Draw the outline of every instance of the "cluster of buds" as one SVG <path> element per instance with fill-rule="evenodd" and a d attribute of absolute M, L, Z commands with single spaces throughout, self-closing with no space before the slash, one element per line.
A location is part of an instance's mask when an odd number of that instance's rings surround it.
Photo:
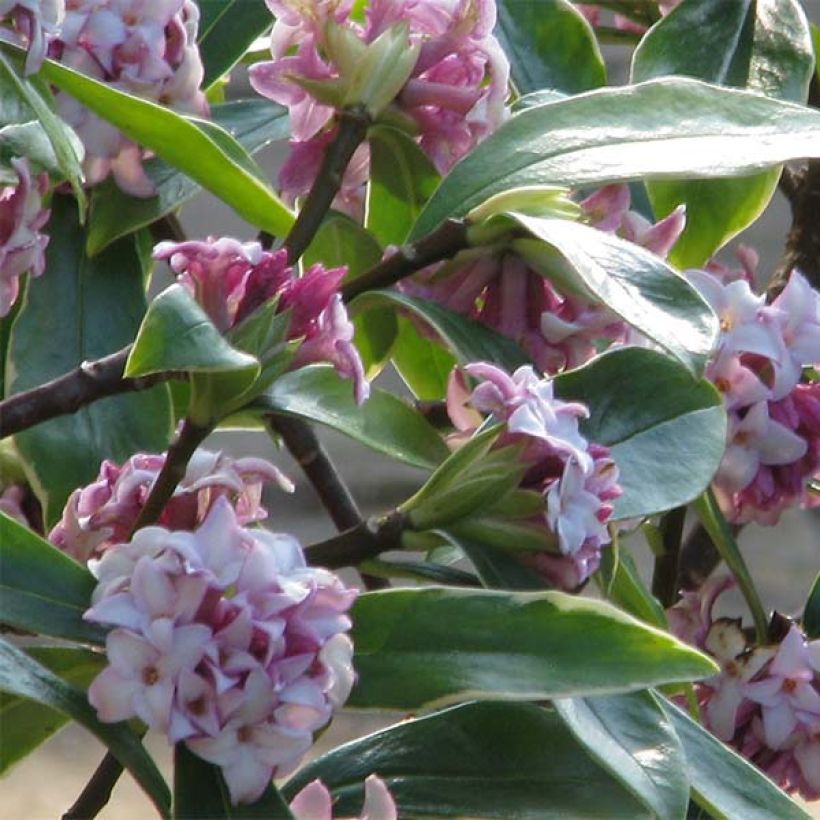
<path fill-rule="evenodd" d="M 442 174 L 504 120 L 509 71 L 508 61 L 493 34 L 496 13 L 494 0 L 467 0 L 463 2 L 424 3 L 417 0 L 370 0 L 364 10 L 364 20 L 360 23 L 350 0 L 327 0 L 310 4 L 287 0 L 268 0 L 276 19 L 271 38 L 272 61 L 255 64 L 250 71 L 251 83 L 257 92 L 289 108 L 294 148 L 279 177 L 283 194 L 290 202 L 307 191 L 316 175 L 326 144 L 334 137 L 333 110 L 347 106 L 364 106 L 373 117 L 385 112 L 391 123 L 411 133 Z M 361 187 L 368 174 L 368 150 L 363 146 L 355 155 L 344 180 L 337 206 L 351 212 L 361 206 Z"/>
<path fill-rule="evenodd" d="M 0 317 L 7 315 L 19 295 L 19 277 L 26 272 L 35 277 L 41 275 L 45 269 L 45 249 L 48 243 L 48 236 L 40 232 L 49 218 L 49 211 L 43 207 L 42 199 L 49 186 L 48 175 L 44 173 L 33 176 L 27 160 L 23 158 L 12 159 L 12 165 L 19 178 L 17 185 L 0 188 Z"/>
<path fill-rule="evenodd" d="M 296 820 L 333 820 L 332 806 L 332 795 L 320 780 L 314 780 L 298 792 L 289 805 L 290 811 Z M 369 775 L 365 781 L 365 797 L 361 815 L 357 820 L 397 820 L 398 812 L 393 798 L 384 782 L 377 775 Z"/>
<path fill-rule="evenodd" d="M 110 461 L 103 461 L 96 481 L 73 492 L 67 502 L 61 519 L 49 534 L 49 541 L 82 563 L 98 558 L 111 547 L 128 539 L 166 460 L 166 455 L 136 454 L 120 467 Z M 294 486 L 275 466 L 260 458 L 250 457 L 235 459 L 201 449 L 196 451 L 187 466 L 185 475 L 158 519 L 161 525 L 172 530 L 190 530 L 202 523 L 219 498 L 227 498 L 234 506 L 237 520 L 243 525 L 263 520 L 268 516 L 261 502 L 263 481 L 271 481 L 290 493 Z"/>
<path fill-rule="evenodd" d="M 400 286 L 404 292 L 434 301 L 453 311 L 477 320 L 515 341 L 542 372 L 553 374 L 583 365 L 605 346 L 623 342 L 629 338 L 629 327 L 608 308 L 579 293 L 563 293 L 515 251 L 503 249 L 463 255 L 463 261 L 430 267 Z M 631 241 L 664 258 L 678 239 L 685 225 L 684 211 L 681 207 L 654 225 L 630 208 L 629 186 L 613 185 L 604 188 L 578 203 L 582 216 L 596 228 Z"/>
<path fill-rule="evenodd" d="M 49 42 L 56 36 L 63 18 L 65 9 L 64 0 L 0 0 L 0 41 L 5 40 L 28 49 L 25 67 L 26 75 L 38 71 L 46 54 Z"/>
<path fill-rule="evenodd" d="M 300 544 L 290 535 L 242 527 L 228 499 L 218 497 L 200 526 L 191 532 L 156 526 L 140 529 L 129 542 L 110 545 L 100 560 L 88 565 L 99 581 L 84 619 L 111 627 L 105 647 L 109 664 L 89 686 L 89 699 L 103 722 L 114 722 L 137 717 L 150 728 L 165 733 L 171 743 L 184 742 L 193 753 L 221 768 L 234 804 L 256 801 L 274 777 L 292 772 L 313 742 L 313 733 L 330 721 L 333 709 L 345 702 L 354 681 L 347 611 L 357 595 L 329 571 L 308 567 Z"/>
<path fill-rule="evenodd" d="M 370 394 L 361 359 L 353 342 L 354 331 L 338 289 L 347 271 L 345 267 L 326 269 L 320 264 L 313 265 L 300 276 L 288 262 L 287 250 L 265 251 L 257 241 L 244 243 L 228 237 L 203 241 L 163 242 L 155 247 L 154 258 L 168 261 L 183 286 L 191 292 L 217 327 L 223 332 L 231 329 L 264 303 L 277 298 L 277 310 L 290 312 L 288 340 L 302 340 L 290 367 L 294 369 L 315 362 L 330 362 L 341 376 L 352 379 L 357 403 L 362 404 Z"/>
<path fill-rule="evenodd" d="M 731 579 L 713 575 L 698 592 L 685 592 L 682 600 L 668 611 L 670 625 L 673 632 L 712 656 L 722 669 L 719 674 L 696 686 L 702 718 L 707 728 L 768 774 L 782 788 L 809 800 L 820 799 L 820 640 L 809 641 L 795 624 L 783 620 L 779 642 L 756 646 L 738 619 L 713 618 L 713 609 L 717 597 L 732 584 Z"/>
<path fill-rule="evenodd" d="M 199 14 L 198 6 L 191 0 L 167 0 L 157 3 L 147 3 L 142 0 L 124 0 L 114 3 L 97 0 L 76 0 L 69 5 L 59 35 L 50 45 L 49 55 L 70 67 L 120 90 L 173 108 L 183 113 L 206 114 L 208 109 L 204 95 L 199 89 L 204 71 L 196 42 Z M 89 184 L 100 182 L 111 173 L 120 187 L 131 195 L 145 197 L 154 194 L 153 185 L 145 174 L 142 165 L 144 151 L 109 123 L 103 120 L 69 95 L 62 93 L 57 95 L 58 112 L 75 130 L 82 140 L 86 150 L 84 170 Z"/>
<path fill-rule="evenodd" d="M 707 376 L 723 395 L 729 416 L 727 449 L 715 479 L 715 490 L 726 516 L 736 524 L 753 520 L 763 524 L 775 524 L 783 510 L 793 505 L 813 503 L 806 487 L 820 472 L 820 382 L 801 382 L 803 368 L 820 362 L 820 296 L 799 272 L 794 272 L 780 295 L 767 305 L 763 296 L 757 296 L 750 287 L 748 269 L 738 276 L 717 267 L 711 271 L 688 271 L 686 275 L 718 314 L 721 330 L 716 352 L 707 369 Z"/>
<path fill-rule="evenodd" d="M 523 366 L 510 375 L 492 364 L 476 363 L 465 367 L 464 372 L 481 381 L 470 395 L 459 371 L 454 372 L 448 393 L 448 410 L 456 428 L 463 433 L 482 423 L 486 414 L 505 424 L 505 430 L 496 442 L 497 448 L 512 445 L 522 447 L 520 458 L 527 468 L 520 488 L 539 492 L 543 499 L 543 514 L 532 522 L 545 531 L 553 549 L 522 553 L 522 560 L 536 570 L 549 585 L 567 590 L 575 590 L 599 568 L 602 548 L 611 542 L 607 523 L 613 512 L 612 502 L 622 493 L 618 483 L 618 470 L 606 447 L 588 442 L 579 430 L 579 420 L 588 416 L 588 409 L 581 403 L 561 401 L 555 397 L 553 381 L 538 377 L 531 367 Z"/>

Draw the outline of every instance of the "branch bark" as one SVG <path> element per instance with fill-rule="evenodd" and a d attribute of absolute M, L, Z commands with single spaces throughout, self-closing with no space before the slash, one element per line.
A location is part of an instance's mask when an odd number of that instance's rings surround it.
<path fill-rule="evenodd" d="M 306 547 L 305 552 L 308 562 L 312 565 L 334 568 L 357 565 L 373 558 L 386 550 L 401 549 L 401 537 L 407 525 L 406 515 L 395 511 L 386 515 L 367 519 L 329 539 Z"/>

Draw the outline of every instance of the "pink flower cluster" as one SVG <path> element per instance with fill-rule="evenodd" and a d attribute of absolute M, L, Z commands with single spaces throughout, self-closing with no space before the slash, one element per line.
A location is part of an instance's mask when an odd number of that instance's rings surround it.
<path fill-rule="evenodd" d="M 333 820 L 332 805 L 332 795 L 320 780 L 314 780 L 298 792 L 288 807 L 296 820 Z M 365 798 L 361 815 L 356 820 L 397 820 L 398 812 L 393 798 L 384 782 L 377 775 L 369 775 L 365 781 Z"/>
<path fill-rule="evenodd" d="M 391 124 L 403 123 L 442 174 L 504 120 L 509 70 L 507 59 L 492 33 L 496 15 L 494 0 L 369 0 L 364 10 L 364 23 L 357 22 L 351 0 L 267 0 L 276 19 L 271 38 L 272 61 L 255 64 L 250 70 L 251 83 L 257 92 L 289 108 L 293 133 L 292 154 L 280 173 L 280 186 L 289 202 L 308 191 L 332 134 L 333 108 L 310 94 L 310 83 L 338 80 L 344 69 L 329 56 L 327 25 L 339 26 L 367 45 L 397 23 L 408 23 L 411 43 L 420 45 L 420 53 L 408 81 L 394 102 Z M 368 174 L 368 154 L 365 146 L 357 152 L 345 178 L 337 206 L 353 213 L 361 207 L 361 187 Z"/>
<path fill-rule="evenodd" d="M 64 0 L 0 0 L 0 39 L 28 48 L 25 66 L 26 75 L 38 71 L 46 54 L 49 42 L 57 34 L 64 15 L 65 7 Z"/>
<path fill-rule="evenodd" d="M 714 657 L 721 667 L 720 674 L 696 686 L 703 722 L 716 736 L 731 745 L 765 772 L 786 791 L 797 793 L 807 800 L 820 799 L 820 640 L 808 641 L 795 624 L 789 625 L 780 642 L 768 645 L 754 645 L 738 619 L 713 618 L 712 611 L 716 598 L 731 584 L 730 580 L 712 576 L 699 593 L 686 593 L 681 601 L 668 611 L 670 624 L 675 633 Z"/>
<path fill-rule="evenodd" d="M 42 199 L 49 186 L 48 174 L 43 173 L 33 177 L 27 159 L 19 158 L 11 161 L 19 179 L 18 185 L 0 188 L 0 317 L 7 315 L 19 295 L 19 277 L 26 272 L 38 277 L 45 269 L 45 249 L 50 238 L 41 232 L 51 213 L 43 207 Z"/>
<path fill-rule="evenodd" d="M 341 376 L 352 379 L 357 403 L 362 404 L 370 394 L 361 359 L 353 342 L 354 330 L 338 290 L 347 268 L 326 269 L 320 264 L 313 265 L 300 276 L 289 263 L 286 250 L 265 251 L 258 242 L 242 243 L 232 238 L 225 237 L 206 241 L 162 242 L 153 251 L 156 259 L 167 260 L 181 282 L 194 296 L 218 328 L 224 332 L 239 323 L 264 302 L 278 297 L 278 310 L 292 312 L 288 338 L 303 340 L 291 365 L 293 369 L 315 362 L 330 362 Z"/>
<path fill-rule="evenodd" d="M 112 545 L 99 561 L 89 562 L 98 582 L 86 620 L 114 627 L 107 635 L 106 650 L 109 664 L 89 686 L 89 699 L 102 721 L 113 722 L 137 717 L 150 728 L 166 733 L 170 743 L 184 742 L 192 752 L 221 768 L 233 803 L 254 802 L 274 777 L 292 772 L 312 743 L 314 732 L 329 722 L 334 708 L 345 702 L 354 681 L 347 611 L 357 595 L 328 570 L 307 567 L 301 546 L 292 536 L 241 527 L 229 501 L 221 496 L 195 531 L 174 531 L 158 526 L 142 528 L 129 542 Z"/>
<path fill-rule="evenodd" d="M 128 539 L 165 462 L 166 455 L 136 454 L 120 467 L 110 461 L 103 461 L 97 480 L 88 486 L 75 490 L 68 499 L 61 519 L 48 536 L 52 543 L 82 563 L 100 556 L 111 547 Z M 237 459 L 200 449 L 196 451 L 187 466 L 185 475 L 161 514 L 159 524 L 173 530 L 190 530 L 201 523 L 219 498 L 227 498 L 234 504 L 238 521 L 243 525 L 266 519 L 267 511 L 260 505 L 263 481 L 272 481 L 289 493 L 294 486 L 275 466 L 260 458 L 249 457 Z"/>
<path fill-rule="evenodd" d="M 736 524 L 752 520 L 762 524 L 775 524 L 784 508 L 812 502 L 806 491 L 807 483 L 820 475 L 820 383 L 801 383 L 802 368 L 820 362 L 820 297 L 801 274 L 794 272 L 781 294 L 769 305 L 752 291 L 746 274 L 727 282 L 717 274 L 704 271 L 687 271 L 687 276 L 716 312 L 720 320 L 721 332 L 716 352 L 706 374 L 724 396 L 729 418 L 727 449 L 715 480 L 715 489 L 725 513 Z"/>
<path fill-rule="evenodd" d="M 71 0 L 58 38 L 50 45 L 49 55 L 66 65 L 118 89 L 190 114 L 207 114 L 208 108 L 204 94 L 198 89 L 204 74 L 196 40 L 200 10 L 192 0 Z M 146 198 L 155 192 L 142 167 L 143 150 L 109 123 L 100 118 L 68 94 L 61 93 L 57 95 L 58 112 L 77 132 L 86 147 L 85 171 L 88 184 L 96 184 L 112 173 L 118 185 L 129 194 Z"/>
<path fill-rule="evenodd" d="M 400 286 L 404 292 L 434 301 L 455 312 L 477 320 L 516 342 L 542 372 L 555 373 L 580 366 L 599 352 L 602 344 L 620 343 L 628 339 L 629 327 L 605 306 L 594 303 L 582 295 L 562 292 L 517 254 L 504 250 L 469 260 L 459 267 L 437 265 L 423 271 L 412 280 L 404 280 Z M 630 209 L 630 189 L 624 185 L 612 185 L 599 190 L 579 204 L 591 224 L 600 230 L 614 233 L 665 258 L 686 225 L 682 207 L 654 225 Z"/>
<path fill-rule="evenodd" d="M 465 373 L 482 381 L 469 395 L 455 370 L 448 395 L 448 409 L 457 429 L 466 431 L 480 419 L 471 419 L 466 404 L 481 414 L 490 414 L 507 427 L 495 446 L 525 444 L 522 457 L 531 466 L 521 486 L 539 491 L 544 496 L 545 512 L 541 521 L 555 540 L 556 551 L 525 554 L 525 559 L 550 585 L 569 590 L 575 590 L 596 571 L 600 563 L 600 550 L 611 541 L 606 525 L 613 512 L 612 501 L 622 493 L 618 483 L 618 470 L 606 447 L 589 443 L 579 430 L 579 420 L 588 416 L 587 408 L 578 402 L 565 402 L 555 398 L 552 380 L 538 377 L 530 366 L 523 366 L 510 375 L 492 364 L 478 363 L 465 366 Z"/>

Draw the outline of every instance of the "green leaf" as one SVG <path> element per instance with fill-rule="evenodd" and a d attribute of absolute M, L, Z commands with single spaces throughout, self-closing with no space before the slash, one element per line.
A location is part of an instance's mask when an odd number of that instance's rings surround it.
<path fill-rule="evenodd" d="M 410 710 L 463 700 L 493 698 L 527 700 L 629 691 L 667 682 L 691 680 L 714 674 L 714 662 L 667 634 L 639 622 L 607 604 L 554 592 L 524 593 L 446 588 L 390 589 L 360 596 L 352 610 L 354 663 L 359 677 L 348 705 Z"/>
<path fill-rule="evenodd" d="M 91 197 L 91 209 L 88 242 L 88 254 L 94 255 L 116 239 L 141 227 L 145 227 L 184 204 L 200 191 L 202 186 L 195 180 L 158 157 L 153 157 L 142 162 L 145 173 L 156 189 L 155 196 L 147 198 L 133 197 L 122 191 L 113 179 L 109 178 L 94 187 Z M 210 113 L 213 121 L 230 134 L 251 155 L 273 141 L 283 139 L 289 134 L 287 110 L 264 99 L 235 101 L 213 106 Z"/>
<path fill-rule="evenodd" d="M 570 285 L 580 286 L 642 333 L 677 358 L 696 375 L 702 374 L 719 332 L 718 320 L 711 308 L 692 286 L 656 255 L 637 245 L 600 230 L 567 220 L 538 218 L 519 214 L 510 215 L 550 248 L 529 240 L 515 240 L 513 246 L 544 274 L 570 279 Z M 569 272 L 564 262 L 569 263 Z"/>
<path fill-rule="evenodd" d="M 365 226 L 383 246 L 402 244 L 422 209 L 440 182 L 441 177 L 422 149 L 406 134 L 393 128 L 377 125 L 368 130 L 368 139 L 370 154 L 370 178 L 367 191 Z"/>
<path fill-rule="evenodd" d="M 152 149 L 158 156 L 190 177 L 230 206 L 242 217 L 252 224 L 274 235 L 286 234 L 295 219 L 264 181 L 248 171 L 246 162 L 236 160 L 239 156 L 247 157 L 246 152 L 228 133 L 211 124 L 207 133 L 196 118 L 182 116 L 162 106 L 115 89 L 47 59 L 40 72 L 51 82 L 121 130 L 124 134 L 145 147 Z M 212 138 L 214 133 L 221 133 L 220 145 Z M 225 145 L 232 145 L 232 151 L 225 151 Z"/>
<path fill-rule="evenodd" d="M 85 692 L 67 683 L 19 649 L 0 639 L 0 690 L 30 699 L 70 716 L 100 739 L 110 751 L 131 773 L 152 801 L 162 817 L 169 817 L 171 797 L 168 787 L 138 738 L 126 723 L 106 724 L 99 721 L 87 700 Z"/>
<path fill-rule="evenodd" d="M 811 39 L 805 15 L 798 0 L 729 0 L 716 4 L 710 0 L 687 0 L 651 29 L 635 52 L 632 68 L 632 81 L 641 81 L 672 74 L 689 76 L 717 84 L 752 90 L 777 98 L 801 103 L 805 101 L 813 66 Z M 766 207 L 776 189 L 780 169 L 774 169 L 761 175 L 734 180 L 709 180 L 651 183 L 648 190 L 658 215 L 665 215 L 683 202 L 687 208 L 687 223 L 685 231 L 670 254 L 670 260 L 679 267 L 702 265 L 716 251 L 758 218 Z"/>
<path fill-rule="evenodd" d="M 637 85 L 597 90 L 524 110 L 506 122 L 454 168 L 425 207 L 408 239 L 412 242 L 436 228 L 444 219 L 461 217 L 494 194 L 526 185 L 588 186 L 640 178 L 718 178 L 738 176 L 772 167 L 794 158 L 820 156 L 820 112 L 743 91 L 722 88 L 687 78 L 667 78 Z"/>
<path fill-rule="evenodd" d="M 805 812 L 758 769 L 737 754 L 691 718 L 682 710 L 659 696 L 658 700 L 668 717 L 683 746 L 687 760 L 689 777 L 695 802 L 718 820 L 734 820 L 739 817 L 745 820 L 808 820 L 809 815 Z"/>
<path fill-rule="evenodd" d="M 255 400 L 252 407 L 265 412 L 273 412 L 296 416 L 325 425 L 375 450 L 403 462 L 426 468 L 433 468 L 447 458 L 449 450 L 439 434 L 419 412 L 391 393 L 377 389 L 372 389 L 370 398 L 360 408 L 355 401 L 351 382 L 338 377 L 330 366 L 317 365 L 299 369 L 278 379 L 266 393 Z"/>
<path fill-rule="evenodd" d="M 591 415 L 581 426 L 588 440 L 608 446 L 619 470 L 623 495 L 614 502 L 616 520 L 655 514 L 687 503 L 699 495 L 713 478 L 725 449 L 726 419 L 721 396 L 708 381 L 694 379 L 684 367 L 655 351 L 639 348 L 621 348 L 602 355 L 580 369 L 558 376 L 555 381 L 556 392 L 562 399 L 582 401 L 589 406 Z"/>
<path fill-rule="evenodd" d="M 633 558 L 626 550 L 621 544 L 615 559 L 615 549 L 603 550 L 599 579 L 601 588 L 606 597 L 626 612 L 654 626 L 664 629 L 668 627 L 665 611 L 658 601 L 645 586 L 639 574 Z"/>
<path fill-rule="evenodd" d="M 200 0 L 202 15 L 198 40 L 199 49 L 205 72 L 201 87 L 207 91 L 240 60 L 254 40 L 262 35 L 273 23 L 272 15 L 263 0 Z"/>
<path fill-rule="evenodd" d="M 820 574 L 819 572 L 813 584 L 806 603 L 802 618 L 803 630 L 809 640 L 820 638 Z"/>
<path fill-rule="evenodd" d="M 98 359 L 131 343 L 145 311 L 144 272 L 138 248 L 139 236 L 120 240 L 91 260 L 85 254 L 86 235 L 79 225 L 75 202 L 67 196 L 55 196 L 52 201 L 45 275 L 29 282 L 24 303 L 11 331 L 7 392 L 11 394 L 34 388 L 77 367 L 82 361 Z M 44 506 L 46 524 L 49 528 L 59 517 L 69 493 L 94 479 L 104 458 L 120 462 L 137 452 L 162 452 L 171 434 L 170 405 L 166 386 L 159 385 L 149 390 L 108 398 L 81 408 L 73 414 L 56 418 L 15 435 L 15 442 L 27 464 L 28 477 Z M 59 305 L 59 320 L 55 319 L 55 305 Z"/>
<path fill-rule="evenodd" d="M 88 570 L 33 532 L 5 514 L 0 512 L 0 615 L 0 621 L 19 629 L 49 636 L 99 644 L 105 641 L 105 631 L 96 625 L 84 621 L 81 616 L 89 608 L 96 581 Z"/>
<path fill-rule="evenodd" d="M 445 398 L 449 374 L 457 363 L 456 357 L 441 345 L 421 334 L 416 326 L 408 317 L 398 315 L 398 334 L 391 351 L 392 361 L 400 375 L 414 395 L 421 400 L 439 400 Z M 377 311 L 371 309 L 356 318 L 362 318 Z"/>
<path fill-rule="evenodd" d="M 158 295 L 151 303 L 140 327 L 124 372 L 127 377 L 135 377 L 160 372 L 177 370 L 204 373 L 239 371 L 245 372 L 247 381 L 251 382 L 259 372 L 259 361 L 254 357 L 231 346 L 189 292 L 182 285 L 174 284 Z"/>
<path fill-rule="evenodd" d="M 211 764 L 193 754 L 183 743 L 177 743 L 174 752 L 174 792 L 173 817 L 179 820 L 194 820 L 200 818 L 211 820 L 269 820 L 292 817 L 290 810 L 273 784 L 269 785 L 261 797 L 254 804 L 232 805 L 228 789 L 219 767 Z"/>
<path fill-rule="evenodd" d="M 406 721 L 337 748 L 304 767 L 283 789 L 289 799 L 315 778 L 321 779 L 334 795 L 334 812 L 339 816 L 359 816 L 362 804 L 362 781 L 371 773 L 383 778 L 397 803 L 401 817 L 431 817 L 564 818 L 646 818 L 651 816 L 638 801 L 587 754 L 553 712 L 531 704 L 486 702 L 457 706 L 419 719 Z"/>
<path fill-rule="evenodd" d="M 409 296 L 393 290 L 379 290 L 361 294 L 351 304 L 350 310 L 355 315 L 372 308 L 387 305 L 405 309 L 420 319 L 437 333 L 452 352 L 463 362 L 486 361 L 495 363 L 511 371 L 528 361 L 523 351 L 511 340 L 474 320 L 462 316 L 431 301 Z"/>
<path fill-rule="evenodd" d="M 85 206 L 85 197 L 82 187 L 82 162 L 84 151 L 82 143 L 74 132 L 53 110 L 53 102 L 47 85 L 38 77 L 21 78 L 15 70 L 13 62 L 0 50 L 0 122 L 5 125 L 36 120 L 50 144 L 55 162 L 42 163 L 49 170 L 57 170 L 70 184 L 82 210 Z M 42 145 L 32 141 L 31 152 L 25 150 L 24 155 L 36 160 L 43 159 Z"/>
<path fill-rule="evenodd" d="M 689 798 L 689 785 L 686 774 L 686 761 L 681 744 L 668 718 L 648 691 L 623 695 L 582 699 L 559 699 L 552 702 L 556 712 L 576 739 L 602 768 L 608 771 L 651 811 L 654 816 L 663 820 L 674 820 L 685 817 Z"/>
<path fill-rule="evenodd" d="M 0 724 L 3 728 L 3 741 L 0 745 L 0 775 L 31 752 L 65 725 L 69 719 L 65 714 L 25 698 L 2 692 L 0 696 Z M 67 682 L 84 690 L 105 664 L 105 656 L 79 648 L 44 646 L 26 647 L 26 653 Z"/>
<path fill-rule="evenodd" d="M 496 32 L 504 51 L 510 60 L 512 80 L 521 95 L 547 88 L 573 94 L 606 85 L 606 68 L 592 28 L 580 12 L 568 0 L 501 0 L 498 5 L 498 25 Z"/>

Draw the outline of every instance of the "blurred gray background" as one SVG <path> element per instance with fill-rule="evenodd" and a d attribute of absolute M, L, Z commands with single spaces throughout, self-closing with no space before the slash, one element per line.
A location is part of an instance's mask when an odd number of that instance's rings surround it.
<path fill-rule="evenodd" d="M 15 767 L 1 783 L 0 820 L 44 820 L 57 817 L 73 802 L 105 751 L 93 737 L 75 725 L 64 730 Z M 752 526 L 745 529 L 740 542 L 766 604 L 788 614 L 798 611 L 820 566 L 820 509 L 813 513 L 794 511 L 785 515 L 776 530 Z M 233 431 L 215 434 L 208 444 L 209 448 L 269 458 L 281 466 L 297 485 L 293 496 L 270 490 L 266 495 L 270 529 L 294 532 L 306 544 L 325 538 L 335 531 L 296 464 L 262 433 Z M 387 510 L 413 493 L 423 478 L 422 471 L 399 465 L 336 434 L 318 431 L 366 514 Z M 188 236 L 232 235 L 247 241 L 257 233 L 214 197 L 202 193 L 183 210 L 182 222 Z M 788 207 L 779 193 L 764 217 L 740 239 L 755 246 L 761 255 L 760 273 L 766 277 L 776 267 L 789 223 Z M 361 736 L 397 719 L 399 715 L 342 714 L 336 718 L 313 752 L 319 753 L 353 736 Z M 117 786 L 111 803 L 100 816 L 109 820 L 140 820 L 153 815 L 150 805 L 127 774 Z M 271 145 L 256 156 L 273 177 L 286 149 L 283 145 Z M 163 737 L 149 736 L 147 744 L 170 776 L 170 752 Z M 623 50 L 609 49 L 607 55 L 614 63 L 612 82 L 624 81 L 628 70 Z M 649 550 L 639 542 L 632 547 L 644 573 L 651 572 Z M 803 0 L 809 18 L 820 23 L 820 0 Z M 378 383 L 390 389 L 404 390 L 394 373 L 385 372 Z M 231 87 L 231 96 L 250 96 L 251 91 L 238 76 Z M 743 605 L 739 597 L 726 595 L 722 606 L 736 614 Z M 732 263 L 734 243 L 720 257 Z M 820 819 L 820 805 L 813 805 L 812 814 Z"/>

